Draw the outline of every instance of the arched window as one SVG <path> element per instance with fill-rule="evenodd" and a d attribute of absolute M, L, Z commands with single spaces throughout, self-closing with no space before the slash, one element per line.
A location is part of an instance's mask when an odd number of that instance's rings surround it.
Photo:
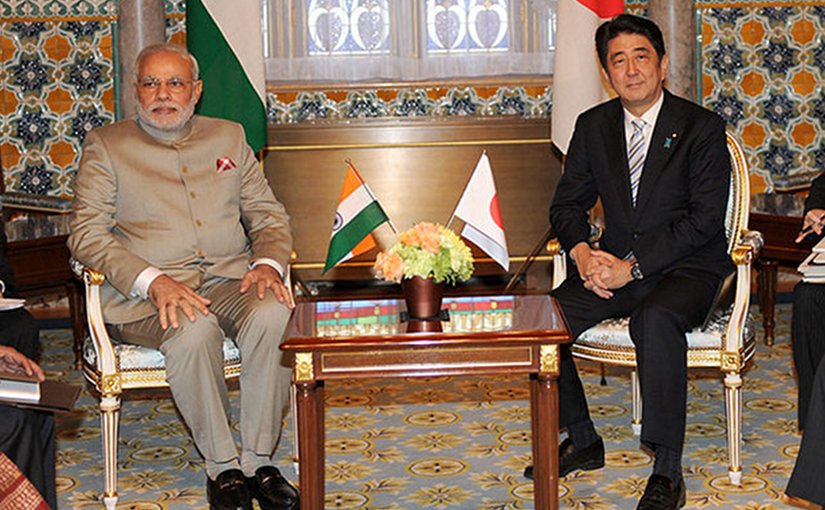
<path fill-rule="evenodd" d="M 406 82 L 551 74 L 553 60 L 556 0 L 263 0 L 268 81 L 284 83 L 305 82 Z"/>

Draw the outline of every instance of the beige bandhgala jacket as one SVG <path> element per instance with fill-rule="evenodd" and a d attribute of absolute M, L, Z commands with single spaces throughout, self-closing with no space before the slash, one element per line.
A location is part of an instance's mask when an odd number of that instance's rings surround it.
<path fill-rule="evenodd" d="M 196 115 L 174 136 L 141 126 L 132 118 L 91 131 L 87 136 L 76 179 L 68 245 L 77 260 L 104 273 L 108 279 L 102 290 L 105 319 L 112 324 L 140 320 L 157 312 L 150 300 L 129 295 L 139 274 L 151 265 L 196 290 L 208 275 L 240 279 L 255 259 L 269 257 L 286 269 L 292 247 L 292 240 L 288 216 L 282 204 L 277 201 L 245 139 L 242 127 L 232 122 Z"/>

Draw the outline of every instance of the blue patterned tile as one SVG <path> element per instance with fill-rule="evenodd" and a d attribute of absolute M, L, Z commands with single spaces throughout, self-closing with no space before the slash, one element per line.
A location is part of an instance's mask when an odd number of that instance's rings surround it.
<path fill-rule="evenodd" d="M 820 96 L 812 101 L 812 116 L 818 120 L 822 128 L 825 129 L 825 95 L 820 91 Z"/>
<path fill-rule="evenodd" d="M 42 111 L 23 111 L 16 123 L 16 137 L 23 141 L 25 146 L 43 146 L 46 139 L 53 135 L 51 127 L 52 121 L 44 116 Z"/>
<path fill-rule="evenodd" d="M 431 114 L 435 108 L 436 102 L 428 97 L 426 90 L 422 89 L 406 89 L 399 92 L 397 98 L 390 102 L 389 109 L 391 115 L 401 117 L 407 117 L 426 116 Z"/>
<path fill-rule="evenodd" d="M 13 22 L 9 31 L 16 33 L 22 39 L 38 39 L 41 33 L 46 30 L 46 24 L 43 22 Z"/>
<path fill-rule="evenodd" d="M 781 145 L 771 141 L 768 149 L 760 154 L 764 159 L 765 168 L 769 170 L 771 174 L 779 176 L 787 176 L 794 165 L 794 153 L 784 144 Z"/>
<path fill-rule="evenodd" d="M 817 169 L 825 169 L 825 147 L 821 147 L 813 151 L 814 167 Z"/>
<path fill-rule="evenodd" d="M 735 25 L 739 19 L 745 16 L 745 10 L 741 8 L 714 8 L 709 10 L 709 14 L 723 23 Z"/>
<path fill-rule="evenodd" d="M 717 48 L 709 53 L 710 68 L 716 71 L 720 78 L 727 76 L 735 75 L 744 66 L 743 51 L 734 44 L 720 43 Z"/>
<path fill-rule="evenodd" d="M 70 33 L 73 34 L 76 39 L 90 38 L 94 38 L 98 32 L 103 28 L 99 21 L 89 21 L 85 22 L 77 21 L 71 21 L 63 24 L 61 28 Z"/>
<path fill-rule="evenodd" d="M 354 91 L 347 94 L 347 98 L 340 106 L 339 110 L 346 118 L 363 118 L 382 117 L 386 115 L 386 106 L 374 91 Z"/>
<path fill-rule="evenodd" d="M 722 95 L 715 101 L 711 103 L 712 110 L 722 117 L 729 126 L 737 126 L 744 117 L 744 104 L 737 96 L 731 95 Z"/>
<path fill-rule="evenodd" d="M 471 87 L 456 89 L 451 89 L 442 100 L 439 107 L 439 111 L 443 114 L 453 116 L 475 115 L 484 107 L 484 102 L 478 96 L 475 90 Z"/>
<path fill-rule="evenodd" d="M 797 50 L 790 48 L 786 42 L 782 41 L 771 41 L 767 48 L 760 51 L 763 58 L 763 65 L 770 70 L 771 73 L 785 75 L 790 68 L 794 66 Z"/>
<path fill-rule="evenodd" d="M 42 63 L 37 55 L 31 55 L 21 54 L 20 60 L 18 64 L 11 66 L 10 70 L 12 75 L 11 83 L 25 92 L 40 92 L 43 86 L 48 83 L 49 69 Z"/>
<path fill-rule="evenodd" d="M 94 59 L 90 57 L 84 58 L 77 58 L 74 63 L 70 65 L 66 82 L 74 86 L 79 91 L 94 91 L 102 84 L 103 78 L 103 66 Z"/>
<path fill-rule="evenodd" d="M 488 107 L 487 111 L 495 115 L 509 115 L 528 116 L 531 110 L 532 103 L 522 87 L 511 88 L 507 87 L 503 87 L 498 89 L 495 96 L 488 101 Z"/>
<path fill-rule="evenodd" d="M 823 41 L 814 49 L 812 53 L 812 57 L 811 61 L 814 66 L 817 67 L 822 75 L 825 76 L 825 41 Z"/>
<path fill-rule="evenodd" d="M 94 108 L 89 110 L 80 110 L 75 117 L 71 118 L 71 126 L 70 135 L 76 139 L 79 145 L 82 145 L 88 132 L 95 128 L 100 127 L 111 120 L 99 114 Z"/>
<path fill-rule="evenodd" d="M 788 22 L 789 17 L 793 16 L 794 8 L 790 7 L 765 7 L 761 10 L 761 14 L 769 19 L 773 23 L 783 23 Z"/>
<path fill-rule="evenodd" d="M 825 25 L 825 6 L 821 5 L 816 5 L 811 8 L 811 11 L 814 16 L 818 17 L 821 23 Z"/>
<path fill-rule="evenodd" d="M 776 94 L 772 93 L 769 98 L 764 104 L 764 117 L 772 123 L 783 127 L 789 125 L 795 114 L 794 103 L 789 97 L 783 94 Z"/>
<path fill-rule="evenodd" d="M 296 122 L 302 122 L 319 118 L 333 118 L 336 114 L 335 103 L 327 98 L 325 94 L 321 92 L 314 93 L 302 92 L 298 96 L 294 102 L 289 105 L 290 113 Z"/>
<path fill-rule="evenodd" d="M 20 187 L 21 191 L 37 195 L 43 195 L 48 193 L 52 188 L 52 173 L 48 171 L 42 162 L 35 165 L 27 164 L 20 177 Z"/>

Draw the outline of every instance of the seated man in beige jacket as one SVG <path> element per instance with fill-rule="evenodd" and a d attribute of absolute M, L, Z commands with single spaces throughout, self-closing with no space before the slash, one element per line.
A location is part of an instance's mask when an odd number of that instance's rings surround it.
<path fill-rule="evenodd" d="M 192 114 L 202 91 L 197 62 L 184 48 L 174 45 L 158 45 L 145 48 L 138 57 L 135 87 L 139 103 L 137 116 L 94 130 L 87 135 L 76 181 L 69 246 L 75 259 L 106 274 L 107 281 L 102 290 L 104 314 L 115 336 L 123 341 L 153 347 L 163 351 L 172 396 L 205 460 L 210 509 L 251 509 L 251 498 L 256 498 L 263 509 L 297 508 L 298 494 L 279 473 L 270 459 L 277 442 L 288 392 L 289 369 L 282 365 L 279 347 L 293 305 L 282 278 L 293 244 L 285 208 L 276 200 L 238 124 Z M 225 335 L 233 337 L 241 352 L 240 453 L 235 445 L 229 423 L 230 409 L 224 377 L 222 347 Z"/>

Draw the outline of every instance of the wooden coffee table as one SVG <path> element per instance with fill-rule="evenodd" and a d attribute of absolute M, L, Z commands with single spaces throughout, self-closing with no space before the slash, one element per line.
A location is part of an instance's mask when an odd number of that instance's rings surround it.
<path fill-rule="evenodd" d="M 557 304 L 547 294 L 488 298 L 458 298 L 444 300 L 451 316 L 443 333 L 403 333 L 404 327 L 395 318 L 404 305 L 398 301 L 331 301 L 302 303 L 297 306 L 281 348 L 293 357 L 293 382 L 297 391 L 297 421 L 301 510 L 318 510 L 324 507 L 324 381 L 332 380 L 386 377 L 425 377 L 455 375 L 522 374 L 530 377 L 532 444 L 535 472 L 535 509 L 558 509 L 558 404 L 559 344 L 570 342 L 570 335 Z"/>

